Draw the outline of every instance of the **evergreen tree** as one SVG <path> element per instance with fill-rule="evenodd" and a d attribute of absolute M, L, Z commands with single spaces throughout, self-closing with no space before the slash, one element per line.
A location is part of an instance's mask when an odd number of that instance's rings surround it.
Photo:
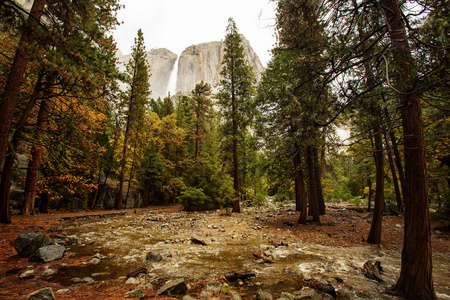
<path fill-rule="evenodd" d="M 127 63 L 126 70 L 128 76 L 127 80 L 128 88 L 123 96 L 124 116 L 126 120 L 122 155 L 121 166 L 118 201 L 116 205 L 117 210 L 122 208 L 123 190 L 123 185 L 125 173 L 125 169 L 127 160 L 127 152 L 128 140 L 132 134 L 134 132 L 140 128 L 140 122 L 144 117 L 146 107 L 148 103 L 148 96 L 150 95 L 149 74 L 149 67 L 147 62 L 143 34 L 139 28 L 135 41 L 135 45 L 133 46 L 130 61 Z"/>
<path fill-rule="evenodd" d="M 238 148 L 245 136 L 251 116 L 252 99 L 254 92 L 254 88 L 255 76 L 250 65 L 246 61 L 244 57 L 244 50 L 241 37 L 233 19 L 229 17 L 224 44 L 224 58 L 222 62 L 223 69 L 221 73 L 223 79 L 220 82 L 219 92 L 217 96 L 223 119 L 222 130 L 224 138 L 225 147 L 231 156 L 232 162 L 232 174 L 234 183 L 235 195 L 233 202 L 233 212 L 240 212 L 240 182 Z"/>

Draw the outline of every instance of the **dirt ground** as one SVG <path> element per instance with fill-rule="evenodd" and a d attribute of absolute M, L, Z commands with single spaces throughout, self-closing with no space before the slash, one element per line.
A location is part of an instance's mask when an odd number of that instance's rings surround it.
<path fill-rule="evenodd" d="M 13 214 L 12 224 L 0 224 L 0 299 L 21 299 L 32 292 L 45 287 L 50 287 L 55 291 L 66 287 L 42 279 L 38 276 L 31 279 L 20 279 L 19 275 L 28 270 L 30 265 L 39 273 L 47 266 L 57 270 L 63 263 L 69 266 L 76 266 L 89 261 L 91 257 L 77 257 L 73 255 L 66 255 L 60 260 L 49 263 L 30 263 L 27 258 L 22 258 L 17 255 L 15 249 L 9 244 L 21 232 L 27 230 L 40 231 L 52 237 L 64 223 L 90 215 L 101 215 L 106 218 L 110 214 L 122 213 L 127 214 L 161 212 L 168 213 L 181 211 L 181 206 L 158 206 L 138 210 L 104 211 L 100 210 L 79 212 L 59 211 L 51 211 L 47 214 L 41 214 L 33 216 L 24 216 Z M 240 219 L 245 218 L 253 218 L 258 230 L 268 238 L 280 242 L 284 240 L 288 242 L 293 240 L 330 246 L 341 246 L 364 245 L 370 229 L 371 215 L 366 212 L 348 207 L 344 209 L 340 207 L 328 206 L 326 215 L 321 217 L 321 224 L 311 224 L 301 225 L 297 224 L 298 214 L 292 211 L 274 211 L 269 214 L 253 215 L 243 214 L 224 214 L 218 213 L 218 218 L 224 218 L 228 229 Z M 112 280 L 71 285 L 71 294 L 57 294 L 55 299 L 123 299 L 122 294 L 137 287 L 124 284 L 124 279 Z M 403 216 L 386 215 L 383 221 L 382 243 L 378 247 L 390 249 L 401 249 L 403 241 Z M 432 246 L 433 252 L 444 253 L 450 253 L 450 232 L 444 230 L 441 223 L 432 223 Z M 157 297 L 155 291 L 145 290 L 146 297 L 156 299 L 175 299 L 171 297 Z M 206 282 L 201 281 L 191 284 L 192 290 L 201 290 Z M 286 234 L 280 237 L 280 228 L 285 228 Z"/>

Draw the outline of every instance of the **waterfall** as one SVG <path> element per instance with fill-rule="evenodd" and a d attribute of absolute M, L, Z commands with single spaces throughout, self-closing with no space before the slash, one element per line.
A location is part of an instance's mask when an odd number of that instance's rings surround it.
<path fill-rule="evenodd" d="M 170 95 L 175 95 L 176 93 L 177 75 L 179 59 L 179 56 L 178 56 L 175 62 L 173 69 L 169 78 L 168 87 L 168 91 L 166 92 L 172 94 Z"/>

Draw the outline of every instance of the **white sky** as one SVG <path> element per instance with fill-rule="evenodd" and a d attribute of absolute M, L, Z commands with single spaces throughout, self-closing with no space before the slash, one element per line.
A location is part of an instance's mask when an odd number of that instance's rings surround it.
<path fill-rule="evenodd" d="M 143 32 L 147 51 L 153 48 L 166 48 L 179 55 L 186 48 L 191 45 L 213 41 L 219 41 L 224 39 L 228 18 L 232 17 L 235 21 L 239 32 L 247 38 L 263 64 L 265 66 L 270 58 L 270 51 L 275 43 L 274 31 L 275 15 L 275 3 L 270 0 L 143 0 L 120 0 L 121 4 L 125 4 L 125 8 L 119 11 L 118 16 L 119 21 L 124 22 L 113 33 L 119 49 L 123 54 L 129 54 L 139 27 Z"/>

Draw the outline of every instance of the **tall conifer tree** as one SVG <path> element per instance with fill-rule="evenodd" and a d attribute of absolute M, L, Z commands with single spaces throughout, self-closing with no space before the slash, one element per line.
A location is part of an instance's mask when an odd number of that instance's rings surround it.
<path fill-rule="evenodd" d="M 224 42 L 225 46 L 224 53 L 224 58 L 222 62 L 223 69 L 221 73 L 223 78 L 220 82 L 220 89 L 217 95 L 221 109 L 224 123 L 223 128 L 224 136 L 226 143 L 231 149 L 233 168 L 232 174 L 234 183 L 235 197 L 233 203 L 233 212 L 240 212 L 240 206 L 239 201 L 240 193 L 239 166 L 238 147 L 245 135 L 250 119 L 255 78 L 252 68 L 244 58 L 244 48 L 242 44 L 242 39 L 239 33 L 234 20 L 229 18 Z"/>
<path fill-rule="evenodd" d="M 116 204 L 117 209 L 122 209 L 123 189 L 123 185 L 126 166 L 128 141 L 131 135 L 131 133 L 139 127 L 139 121 L 143 119 L 145 113 L 145 109 L 149 102 L 148 98 L 150 94 L 149 75 L 149 66 L 147 62 L 144 41 L 144 37 L 141 29 L 139 29 L 135 40 L 135 44 L 132 49 L 131 58 L 126 67 L 126 72 L 128 76 L 127 80 L 128 88 L 123 97 L 123 104 L 125 111 L 124 115 L 126 120 L 122 155 L 120 179 L 118 200 Z"/>

